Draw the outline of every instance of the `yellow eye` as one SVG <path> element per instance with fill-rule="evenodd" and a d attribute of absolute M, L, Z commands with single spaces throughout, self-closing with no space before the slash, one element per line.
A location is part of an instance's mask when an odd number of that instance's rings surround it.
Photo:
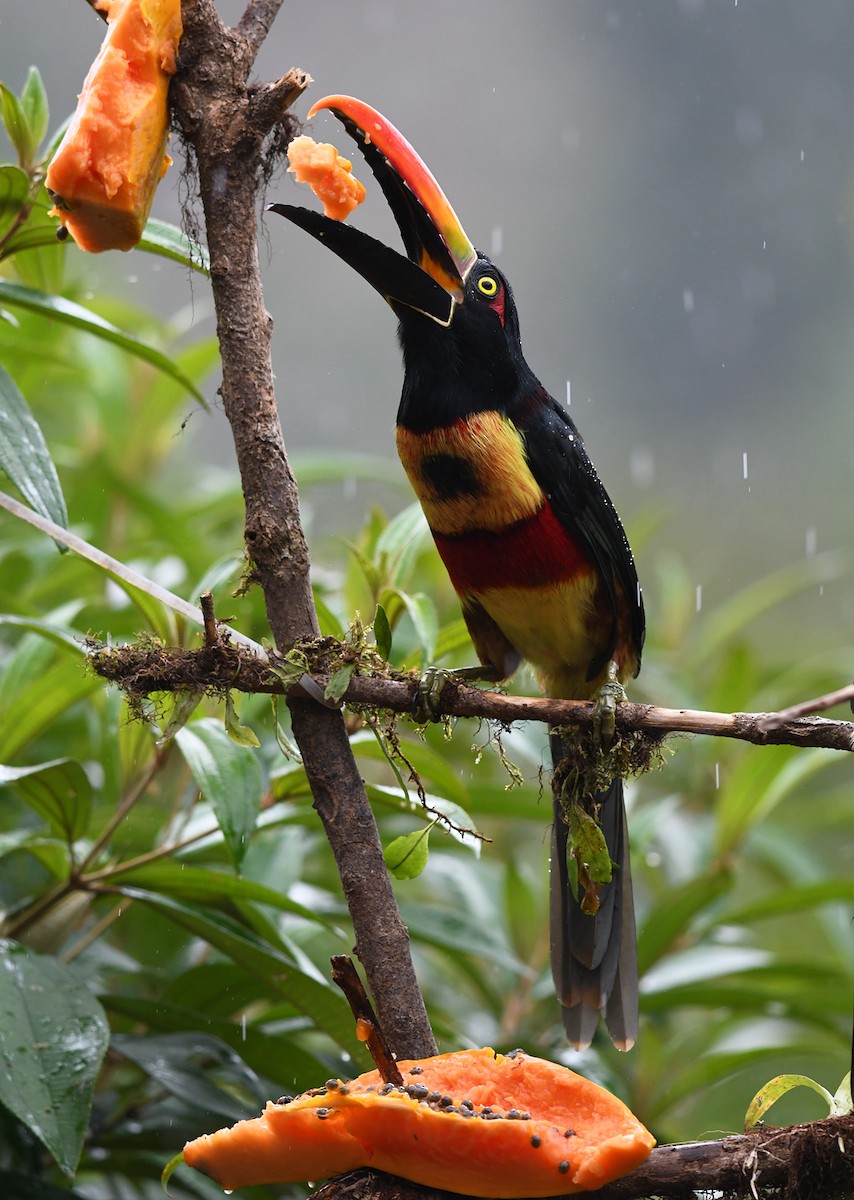
<path fill-rule="evenodd" d="M 477 282 L 477 288 L 485 297 L 492 298 L 498 293 L 498 282 L 494 277 L 486 275 L 480 278 Z"/>

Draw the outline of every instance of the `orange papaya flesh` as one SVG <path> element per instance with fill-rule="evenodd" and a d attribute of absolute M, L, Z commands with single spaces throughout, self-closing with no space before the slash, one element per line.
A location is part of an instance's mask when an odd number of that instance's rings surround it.
<path fill-rule="evenodd" d="M 182 30 L 180 0 L 110 0 L 107 15 L 109 23 L 105 40 L 85 80 L 74 117 L 47 171 L 46 184 L 54 199 L 54 212 L 82 249 L 92 252 L 130 249 L 140 240 L 157 185 L 171 162 L 167 154 L 169 79 L 176 69 L 176 53 Z"/>
<path fill-rule="evenodd" d="M 297 181 L 308 183 L 319 199 L 323 202 L 325 216 L 337 220 L 343 220 L 365 199 L 366 189 L 352 174 L 352 163 L 340 155 L 334 145 L 327 143 L 317 143 L 305 134 L 293 139 L 288 148 L 289 167 L 288 172 L 294 174 Z"/>
<path fill-rule="evenodd" d="M 405 1080 L 402 1089 L 383 1083 L 376 1070 L 347 1083 L 335 1080 L 282 1105 L 269 1102 L 262 1116 L 196 1139 L 184 1147 L 184 1162 L 213 1178 L 226 1190 L 248 1185 L 314 1180 L 367 1166 L 428 1186 L 468 1195 L 501 1198 L 551 1196 L 598 1188 L 639 1166 L 651 1151 L 655 1140 L 622 1102 L 602 1088 L 562 1066 L 518 1052 L 503 1057 L 486 1048 L 398 1063 Z"/>

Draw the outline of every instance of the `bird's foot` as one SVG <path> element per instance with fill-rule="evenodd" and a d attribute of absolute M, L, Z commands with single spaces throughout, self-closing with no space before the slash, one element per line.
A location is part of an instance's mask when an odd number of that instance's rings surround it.
<path fill-rule="evenodd" d="M 412 705 L 412 715 L 417 724 L 440 721 L 442 717 L 440 701 L 442 692 L 449 679 L 460 682 L 496 682 L 499 677 L 496 671 L 482 665 L 452 669 L 433 666 L 427 668 L 419 679 L 416 693 Z"/>
<path fill-rule="evenodd" d="M 593 724 L 594 738 L 603 752 L 607 752 L 613 743 L 615 732 L 615 716 L 617 704 L 627 699 L 626 692 L 619 680 L 617 664 L 613 660 L 609 664 L 606 682 L 600 687 L 594 699 Z"/>

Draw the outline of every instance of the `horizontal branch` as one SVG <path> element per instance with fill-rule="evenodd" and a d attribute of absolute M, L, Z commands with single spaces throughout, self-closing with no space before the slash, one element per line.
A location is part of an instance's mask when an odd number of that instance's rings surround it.
<path fill-rule="evenodd" d="M 807 1196 L 832 1200 L 848 1194 L 854 1172 L 854 1117 L 849 1115 L 786 1128 L 763 1129 L 751 1134 L 730 1136 L 716 1141 L 658 1146 L 640 1168 L 595 1192 L 575 1193 L 572 1200 L 640 1200 L 646 1196 L 684 1198 L 698 1191 L 702 1194 L 722 1193 L 759 1200 L 767 1196 Z M 449 1193 L 421 1186 L 367 1169 L 333 1180 L 314 1193 L 315 1200 L 461 1200 Z"/>
<path fill-rule="evenodd" d="M 854 1179 L 854 1117 L 849 1115 L 778 1129 L 763 1129 L 714 1141 L 694 1141 L 672 1146 L 657 1146 L 645 1163 L 628 1175 L 593 1192 L 573 1193 L 573 1200 L 641 1200 L 647 1196 L 682 1198 L 695 1194 L 723 1194 L 761 1200 L 767 1196 L 810 1196 L 811 1200 L 838 1200 L 849 1193 Z M 330 1181 L 314 1193 L 315 1200 L 459 1200 L 459 1196 L 433 1188 L 424 1188 L 379 1171 L 365 1170 Z"/>
<path fill-rule="evenodd" d="M 92 664 L 96 673 L 121 687 L 128 694 L 141 697 L 158 691 L 237 692 L 303 695 L 322 701 L 332 669 L 312 671 L 288 687 L 263 661 L 222 641 L 195 651 L 170 650 L 156 646 L 90 647 Z M 854 751 L 854 723 L 813 717 L 774 723 L 773 714 L 723 713 L 667 708 L 626 701 L 617 706 L 616 727 L 623 732 L 639 730 L 654 734 L 684 733 L 731 738 L 759 745 L 778 744 Z M 529 719 L 552 725 L 591 726 L 594 707 L 591 702 L 505 695 L 464 685 L 450 676 L 441 693 L 439 708 L 443 715 L 487 719 L 506 725 Z M 412 712 L 419 683 L 414 676 L 391 678 L 374 675 L 353 675 L 342 699 L 343 706 L 365 706 L 407 714 Z M 316 644 L 323 649 L 341 648 L 330 638 Z"/>

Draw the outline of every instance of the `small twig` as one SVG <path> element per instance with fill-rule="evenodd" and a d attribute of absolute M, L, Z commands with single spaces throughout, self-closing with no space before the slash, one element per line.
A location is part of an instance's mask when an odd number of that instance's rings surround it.
<path fill-rule="evenodd" d="M 764 731 L 769 732 L 791 721 L 813 714 L 825 711 L 845 702 L 851 703 L 854 698 L 854 684 L 850 684 L 835 691 L 813 699 L 801 702 L 773 714 L 769 714 L 762 718 L 760 725 Z"/>
<path fill-rule="evenodd" d="M 308 73 L 298 68 L 291 68 L 284 76 L 258 90 L 252 97 L 250 103 L 250 121 L 256 129 L 271 129 L 313 81 Z"/>
<path fill-rule="evenodd" d="M 161 749 L 157 749 L 147 765 L 147 768 L 134 787 L 130 789 L 90 848 L 89 852 L 79 866 L 77 873 L 78 879 L 91 864 L 96 861 L 101 852 L 109 843 L 113 835 L 128 814 L 145 793 L 155 777 L 163 767 L 171 751 L 171 743 Z"/>
<path fill-rule="evenodd" d="M 126 583 L 142 591 L 195 624 L 201 626 L 205 623 L 200 610 L 175 594 L 157 584 L 83 539 L 31 509 L 6 493 L 0 492 L 0 507 L 43 532 L 103 570 L 109 572 Z M 266 653 L 260 645 L 235 630 L 229 630 L 229 637 L 266 660 Z"/>
<path fill-rule="evenodd" d="M 62 956 L 64 962 L 69 963 L 100 937 L 115 921 L 121 915 L 125 908 L 133 903 L 132 898 L 124 898 L 124 903 L 120 900 L 99 920 L 92 925 Z"/>
<path fill-rule="evenodd" d="M 111 889 L 99 886 L 119 876 L 126 874 L 136 869 L 164 859 L 171 859 L 189 846 L 217 834 L 220 830 L 219 825 L 213 825 L 180 840 L 156 848 L 138 856 L 81 876 L 79 881 L 81 886 L 90 890 L 107 891 Z"/>
<path fill-rule="evenodd" d="M 402 1086 L 404 1081 L 363 984 L 350 957 L 346 955 L 331 956 L 332 979 L 344 994 L 356 1020 L 357 1038 L 365 1042 L 373 1060 L 384 1082 Z"/>
<path fill-rule="evenodd" d="M 219 643 L 219 633 L 217 620 L 215 614 L 212 592 L 208 589 L 200 595 L 200 606 L 203 617 L 205 644 L 207 648 L 215 648 Z"/>

